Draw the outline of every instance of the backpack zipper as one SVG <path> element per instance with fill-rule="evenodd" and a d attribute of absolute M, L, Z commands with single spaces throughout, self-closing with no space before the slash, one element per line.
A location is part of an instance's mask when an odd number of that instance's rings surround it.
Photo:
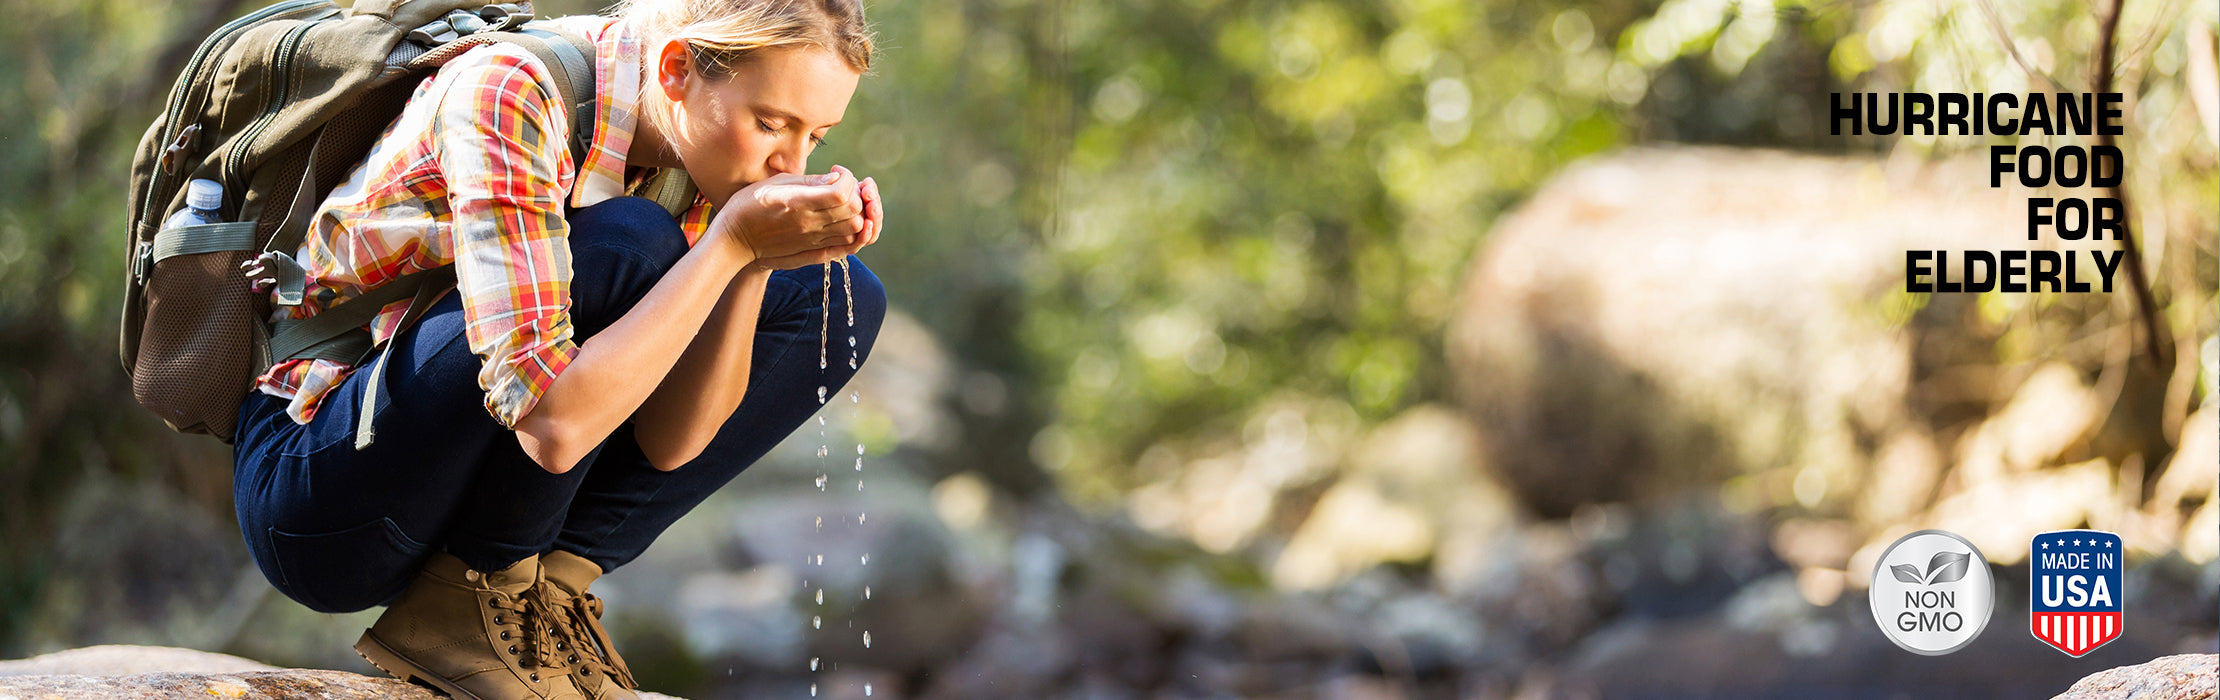
<path fill-rule="evenodd" d="M 227 154 L 220 176 L 227 185 L 227 192 L 244 193 L 247 184 L 239 171 L 253 145 L 291 97 L 291 63 L 300 41 L 315 23 L 304 23 L 288 31 L 276 48 L 271 70 L 277 82 L 277 89 L 261 113 Z M 302 186 L 313 186 L 309 182 Z"/>
<path fill-rule="evenodd" d="M 328 2 L 330 0 L 295 0 L 263 8 L 222 25 L 204 40 L 189 60 L 169 99 L 162 142 L 165 148 L 174 145 L 185 126 L 180 124 L 194 79 L 209 56 L 232 36 L 247 26 L 278 15 L 290 13 Z M 165 181 L 174 178 L 169 173 L 158 171 L 149 180 L 147 191 L 143 197 L 142 216 L 154 216 L 153 195 Z"/>

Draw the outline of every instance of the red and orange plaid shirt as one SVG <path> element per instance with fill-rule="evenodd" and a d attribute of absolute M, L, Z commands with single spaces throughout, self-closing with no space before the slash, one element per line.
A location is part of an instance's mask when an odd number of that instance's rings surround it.
<path fill-rule="evenodd" d="M 596 129 L 584 163 L 573 163 L 569 148 L 571 125 L 552 74 L 526 49 L 501 42 L 473 49 L 448 63 L 422 85 L 367 158 L 324 202 L 296 257 L 308 271 L 307 301 L 277 313 L 303 319 L 406 274 L 453 263 L 464 309 L 467 342 L 483 362 L 478 378 L 489 414 L 508 427 L 527 414 L 578 352 L 568 311 L 572 265 L 563 205 L 585 207 L 627 192 L 625 159 L 634 135 L 641 84 L 639 42 L 621 21 L 584 15 L 551 21 L 597 44 Z M 287 413 L 298 424 L 312 421 L 324 396 L 355 369 L 346 363 L 316 359 L 281 361 L 256 380 L 258 391 L 291 400 Z M 409 304 L 406 300 L 387 305 L 368 327 L 376 344 L 392 337 Z M 711 218 L 708 203 L 700 197 L 679 221 L 690 243 L 699 239 Z"/>

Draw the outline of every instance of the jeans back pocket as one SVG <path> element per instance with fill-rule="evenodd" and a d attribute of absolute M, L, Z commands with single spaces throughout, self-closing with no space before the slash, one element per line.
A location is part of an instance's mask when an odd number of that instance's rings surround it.
<path fill-rule="evenodd" d="M 390 518 L 381 518 L 364 524 L 332 532 L 312 534 L 289 533 L 274 527 L 268 529 L 270 546 L 281 581 L 272 581 L 282 593 L 316 611 L 330 613 L 353 612 L 388 602 L 405 589 L 421 565 L 430 546 L 408 537 Z"/>

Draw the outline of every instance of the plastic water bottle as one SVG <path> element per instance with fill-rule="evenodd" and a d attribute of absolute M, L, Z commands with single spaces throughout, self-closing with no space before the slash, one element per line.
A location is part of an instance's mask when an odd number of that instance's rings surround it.
<path fill-rule="evenodd" d="M 195 179 L 188 182 L 186 196 L 187 208 L 172 215 L 164 224 L 165 229 L 194 225 L 220 223 L 217 210 L 221 207 L 223 200 L 223 187 L 220 182 L 207 179 Z"/>

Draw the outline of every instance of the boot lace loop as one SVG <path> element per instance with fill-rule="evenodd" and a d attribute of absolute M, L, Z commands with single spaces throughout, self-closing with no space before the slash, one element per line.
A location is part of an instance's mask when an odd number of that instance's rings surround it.
<path fill-rule="evenodd" d="M 583 651 L 584 657 L 581 663 L 587 667 L 599 670 L 626 688 L 636 688 L 637 684 L 624 660 L 616 651 L 612 638 L 598 620 L 605 610 L 602 600 L 590 593 L 581 593 L 570 598 L 563 612 L 568 613 L 561 630 L 568 636 L 572 647 Z"/>

